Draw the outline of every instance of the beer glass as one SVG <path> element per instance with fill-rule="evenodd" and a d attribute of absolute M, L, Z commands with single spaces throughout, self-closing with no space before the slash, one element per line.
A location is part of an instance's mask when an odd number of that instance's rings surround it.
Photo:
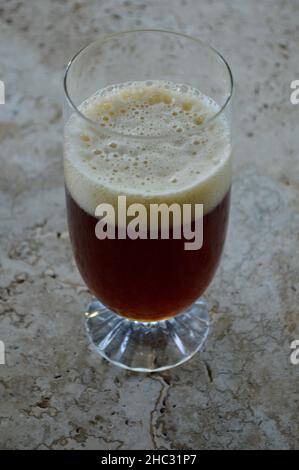
<path fill-rule="evenodd" d="M 194 355 L 202 346 L 207 337 L 210 323 L 207 304 L 202 295 L 212 280 L 219 262 L 225 239 L 228 220 L 231 179 L 230 107 L 233 85 L 232 74 L 226 61 L 218 52 L 198 39 L 182 34 L 160 30 L 135 30 L 114 34 L 96 41 L 79 51 L 68 64 L 64 79 L 65 107 L 64 171 L 69 232 L 76 263 L 84 281 L 94 297 L 85 312 L 86 329 L 90 340 L 97 352 L 112 363 L 127 369 L 146 372 L 161 371 L 183 363 Z M 201 243 L 196 247 L 192 246 L 190 235 L 197 236 L 198 220 L 201 228 Z M 190 206 L 188 238 L 185 233 L 185 221 L 179 217 Z M 152 208 L 160 211 L 153 231 L 150 217 Z M 168 216 L 168 231 L 165 236 L 161 203 Z M 134 224 L 135 232 L 130 237 L 129 223 L 138 212 L 138 219 Z M 201 207 L 200 215 L 195 217 L 195 208 Z"/>

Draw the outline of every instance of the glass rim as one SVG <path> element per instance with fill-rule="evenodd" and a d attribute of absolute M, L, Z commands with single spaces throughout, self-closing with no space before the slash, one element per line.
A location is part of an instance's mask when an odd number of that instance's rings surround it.
<path fill-rule="evenodd" d="M 228 73 L 230 89 L 227 97 L 225 101 L 221 106 L 219 110 L 201 124 L 196 127 L 199 130 L 204 128 L 208 125 L 212 123 L 221 116 L 231 101 L 233 95 L 234 85 L 233 75 L 230 67 L 227 61 L 219 51 L 197 37 L 175 31 L 151 28 L 139 28 L 135 29 L 131 29 L 109 34 L 94 40 L 77 51 L 69 61 L 65 69 L 63 81 L 63 86 L 64 92 L 67 102 L 76 114 L 81 118 L 93 126 L 99 122 L 90 119 L 80 111 L 79 107 L 75 104 L 68 91 L 67 79 L 72 66 L 78 57 L 86 50 L 93 45 L 98 44 L 103 44 L 114 38 L 131 33 L 162 33 L 180 37 L 194 42 L 216 54 L 226 69 Z M 153 135 L 138 135 L 121 133 L 111 129 L 106 128 L 101 131 L 110 135 L 121 136 L 130 138 L 143 140 L 147 139 L 151 140 L 162 139 L 170 135 L 169 133 L 157 136 Z"/>

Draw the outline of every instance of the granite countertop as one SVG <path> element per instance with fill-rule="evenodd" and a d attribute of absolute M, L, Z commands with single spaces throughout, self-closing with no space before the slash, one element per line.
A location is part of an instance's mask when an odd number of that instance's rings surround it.
<path fill-rule="evenodd" d="M 298 306 L 299 160 L 298 106 L 290 104 L 290 82 L 298 78 L 299 4 L 290 0 L 264 1 L 178 0 L 152 1 L 115 0 L 65 1 L 38 0 L 18 1 L 1 1 L 0 10 L 0 78 L 6 84 L 6 105 L 0 105 L 1 162 L 0 167 L 1 214 L 0 237 L 0 339 L 6 346 L 6 365 L 0 365 L 0 449 L 7 449 L 253 449 L 298 448 L 298 367 L 290 363 L 290 342 L 299 338 Z M 67 234 L 62 165 L 62 70 L 72 54 L 97 36 L 114 31 L 145 26 L 167 28 L 195 34 L 220 49 L 231 65 L 236 83 L 233 126 L 235 162 L 230 227 L 222 264 L 206 295 L 212 308 L 212 331 L 203 351 L 181 367 L 160 374 L 142 375 L 121 370 L 100 359 L 90 348 L 85 335 L 81 313 L 90 297 L 76 270 Z"/>

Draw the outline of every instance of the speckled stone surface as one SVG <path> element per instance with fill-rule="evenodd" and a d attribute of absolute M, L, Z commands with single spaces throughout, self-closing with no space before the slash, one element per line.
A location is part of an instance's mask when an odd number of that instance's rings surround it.
<path fill-rule="evenodd" d="M 7 449 L 280 449 L 299 448 L 298 367 L 290 364 L 290 341 L 299 338 L 298 236 L 299 230 L 299 106 L 290 105 L 290 81 L 298 78 L 299 3 L 291 0 L 263 1 L 182 0 L 148 1 L 113 0 L 67 1 L 50 0 L 2 1 L 0 5 L 0 78 L 6 85 L 6 105 L 0 105 L 0 211 L 1 223 L 0 338 L 6 345 L 6 365 L 0 365 L 0 449 Z M 125 372 L 101 360 L 90 348 L 85 335 L 81 313 L 90 297 L 75 268 L 67 234 L 62 171 L 62 76 L 65 63 L 72 54 L 97 36 L 113 31 L 141 26 L 173 29 L 197 35 L 221 50 L 232 66 L 236 83 L 234 114 L 235 171 L 230 228 L 222 264 L 206 295 L 212 308 L 213 326 L 204 350 L 185 365 L 165 373 L 146 375 Z"/>

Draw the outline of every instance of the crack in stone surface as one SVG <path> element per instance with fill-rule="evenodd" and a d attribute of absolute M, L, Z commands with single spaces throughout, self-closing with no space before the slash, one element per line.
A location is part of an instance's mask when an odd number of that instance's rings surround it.
<path fill-rule="evenodd" d="M 155 375 L 152 380 L 158 381 L 161 385 L 161 389 L 157 398 L 154 409 L 150 413 L 151 418 L 150 423 L 150 432 L 154 450 L 155 449 L 171 449 L 171 444 L 167 438 L 163 433 L 162 425 L 159 421 L 165 411 L 167 406 L 166 402 L 171 385 L 165 380 L 163 376 Z"/>

